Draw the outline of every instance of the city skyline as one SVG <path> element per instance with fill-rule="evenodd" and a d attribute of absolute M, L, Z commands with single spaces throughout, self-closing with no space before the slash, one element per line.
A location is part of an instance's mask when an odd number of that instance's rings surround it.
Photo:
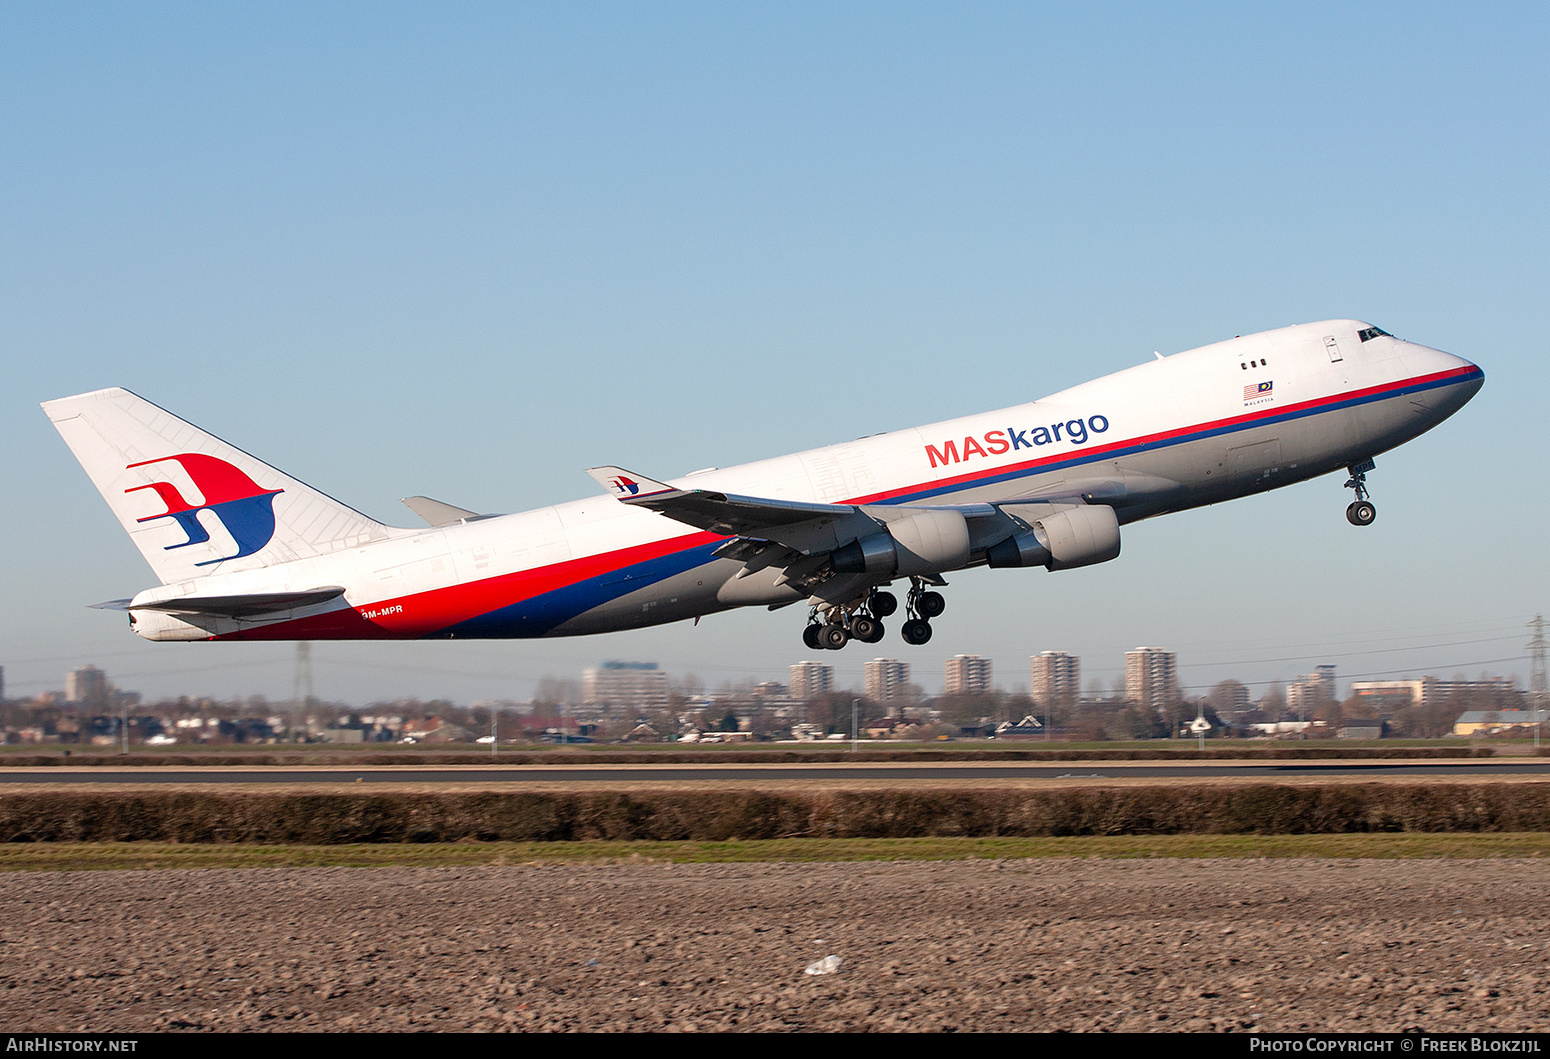
<path fill-rule="evenodd" d="M 587 667 L 573 675 L 546 673 L 539 683 L 554 688 L 573 688 L 573 694 L 562 700 L 575 705 L 641 704 L 655 708 L 665 705 L 671 694 L 688 693 L 714 699 L 717 695 L 746 692 L 756 697 L 771 688 L 787 689 L 788 695 L 799 700 L 829 693 L 860 693 L 883 704 L 897 700 L 899 691 L 912 687 L 928 697 L 986 693 L 1028 696 L 1039 709 L 1070 702 L 1130 700 L 1159 710 L 1171 701 L 1206 700 L 1220 683 L 1235 684 L 1244 703 L 1256 703 L 1279 694 L 1290 712 L 1328 702 L 1405 699 L 1417 705 L 1457 688 L 1497 686 L 1528 692 L 1531 685 L 1514 676 L 1483 672 L 1473 677 L 1432 672 L 1415 678 L 1375 680 L 1337 676 L 1337 666 L 1323 663 L 1297 681 L 1268 681 L 1256 689 L 1229 674 L 1209 685 L 1191 686 L 1177 683 L 1177 654 L 1155 646 L 1135 648 L 1124 653 L 1125 678 L 1106 685 L 1097 681 L 1073 686 L 1070 679 L 1081 672 L 1084 660 L 1067 652 L 1048 651 L 1028 657 L 1030 682 L 1006 686 L 994 680 L 994 658 L 964 654 L 947 659 L 938 689 L 913 683 L 910 662 L 890 657 L 865 661 L 859 682 L 839 682 L 834 665 L 809 659 L 786 666 L 786 680 L 705 682 L 697 673 L 673 674 L 654 661 L 609 659 Z M 181 698 L 237 701 L 257 697 L 276 705 L 298 701 L 292 696 L 272 696 L 259 692 L 229 696 L 183 692 L 157 696 L 118 686 L 109 672 L 92 664 L 69 669 L 58 686 L 6 701 L 25 703 L 49 696 L 62 705 L 114 704 L 125 693 L 135 702 Z M 307 697 L 353 709 L 385 701 L 416 699 L 448 701 L 460 707 L 494 702 L 528 706 L 544 700 L 542 696 L 489 696 L 463 701 L 444 695 L 397 695 L 362 702 L 311 694 Z M 1061 702 L 1043 703 L 1039 695 L 1041 668 Z"/>

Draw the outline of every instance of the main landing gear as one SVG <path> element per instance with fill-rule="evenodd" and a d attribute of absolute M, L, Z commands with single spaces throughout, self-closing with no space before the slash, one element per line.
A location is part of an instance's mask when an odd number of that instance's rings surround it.
<path fill-rule="evenodd" d="M 1374 521 L 1376 514 L 1375 506 L 1369 501 L 1365 481 L 1367 472 L 1375 468 L 1374 460 L 1369 459 L 1349 466 L 1350 479 L 1345 483 L 1345 487 L 1353 489 L 1357 499 L 1349 505 L 1346 511 L 1347 520 L 1353 525 L 1360 527 L 1368 526 Z"/>
<path fill-rule="evenodd" d="M 839 650 L 852 639 L 871 644 L 882 640 L 886 630 L 882 620 L 898 611 L 899 602 L 894 593 L 873 589 L 866 596 L 849 604 L 814 607 L 803 633 L 803 641 L 809 649 Z M 940 593 L 926 590 L 924 580 L 912 578 L 912 586 L 907 596 L 906 609 L 908 619 L 901 628 L 901 636 L 907 644 L 920 645 L 930 640 L 932 632 L 929 620 L 945 611 L 945 601 Z"/>
<path fill-rule="evenodd" d="M 901 628 L 901 638 L 908 644 L 914 646 L 923 645 L 930 640 L 933 632 L 929 619 L 939 616 L 945 609 L 945 599 L 940 593 L 926 589 L 920 578 L 912 578 L 912 586 L 907 597 L 906 610 L 910 617 Z"/>

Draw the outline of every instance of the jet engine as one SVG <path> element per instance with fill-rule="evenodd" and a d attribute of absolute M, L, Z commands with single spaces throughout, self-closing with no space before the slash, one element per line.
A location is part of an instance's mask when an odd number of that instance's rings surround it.
<path fill-rule="evenodd" d="M 929 509 L 889 522 L 883 531 L 858 539 L 832 552 L 833 567 L 838 573 L 902 576 L 923 575 L 962 567 L 967 563 L 970 551 L 970 535 L 966 519 L 960 511 L 946 509 Z"/>
<path fill-rule="evenodd" d="M 987 550 L 987 564 L 992 567 L 1047 566 L 1051 571 L 1085 566 L 1112 560 L 1120 554 L 1119 525 L 1113 508 L 1101 505 L 1088 505 L 1064 510 L 1033 520 L 1031 531 L 1006 539 Z"/>

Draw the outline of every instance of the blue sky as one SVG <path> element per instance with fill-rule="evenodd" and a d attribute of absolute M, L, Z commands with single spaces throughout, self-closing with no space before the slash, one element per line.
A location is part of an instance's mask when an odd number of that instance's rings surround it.
<path fill-rule="evenodd" d="M 151 645 L 87 603 L 129 595 L 154 580 L 37 407 L 39 400 L 122 384 L 386 522 L 414 523 L 396 498 L 419 492 L 480 511 L 514 511 L 595 492 L 582 468 L 612 462 L 664 477 L 1022 402 L 1163 353 L 1290 323 L 1351 315 L 1481 363 L 1487 387 L 1458 417 L 1386 458 L 1370 478 L 1380 517 L 1368 531 L 1347 526 L 1338 477 L 1128 528 L 1119 562 L 1081 572 L 979 571 L 956 575 L 933 643 L 825 653 L 849 681 L 878 649 L 907 659 L 930 691 L 954 652 L 990 655 L 1004 686 L 1026 685 L 1026 656 L 1050 648 L 1081 653 L 1087 677 L 1111 682 L 1136 644 L 1175 647 L 1185 683 L 1288 680 L 1326 661 L 1341 674 L 1526 672 L 1524 623 L 1546 606 L 1545 371 L 1550 13 L 1541 5 L 978 5 L 466 4 L 48 5 L 0 9 L 0 300 L 5 489 L 0 494 L 0 659 L 11 695 L 61 686 L 66 668 L 91 662 L 145 694 L 290 695 L 288 645 Z M 777 678 L 802 657 L 799 613 L 750 611 L 613 637 L 534 642 L 315 646 L 318 692 L 356 702 L 392 695 L 525 698 L 542 675 L 570 676 L 606 657 L 650 659 L 710 683 Z"/>

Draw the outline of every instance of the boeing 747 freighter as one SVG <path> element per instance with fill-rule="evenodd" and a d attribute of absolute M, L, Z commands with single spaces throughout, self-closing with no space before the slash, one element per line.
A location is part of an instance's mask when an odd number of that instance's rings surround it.
<path fill-rule="evenodd" d="M 359 513 L 122 388 L 45 402 L 44 409 L 162 583 L 101 607 L 126 610 L 135 633 L 152 640 L 240 640 L 524 638 L 602 633 L 694 618 L 736 607 L 806 605 L 808 647 L 838 649 L 852 639 L 875 644 L 901 603 L 889 585 L 904 588 L 902 639 L 923 645 L 944 608 L 944 574 L 974 566 L 1070 569 L 1116 559 L 1123 525 L 1344 470 L 1355 495 L 1345 514 L 1359 528 L 1376 518 L 1365 480 L 1376 456 L 1424 433 L 1460 409 L 1484 384 L 1481 368 L 1456 356 L 1400 339 L 1366 322 L 1339 320 L 1284 328 L 1178 353 L 1015 407 L 662 482 L 617 466 L 590 470 L 607 495 L 515 514 L 484 515 L 419 496 L 404 501 L 428 526 L 395 529 Z"/>

